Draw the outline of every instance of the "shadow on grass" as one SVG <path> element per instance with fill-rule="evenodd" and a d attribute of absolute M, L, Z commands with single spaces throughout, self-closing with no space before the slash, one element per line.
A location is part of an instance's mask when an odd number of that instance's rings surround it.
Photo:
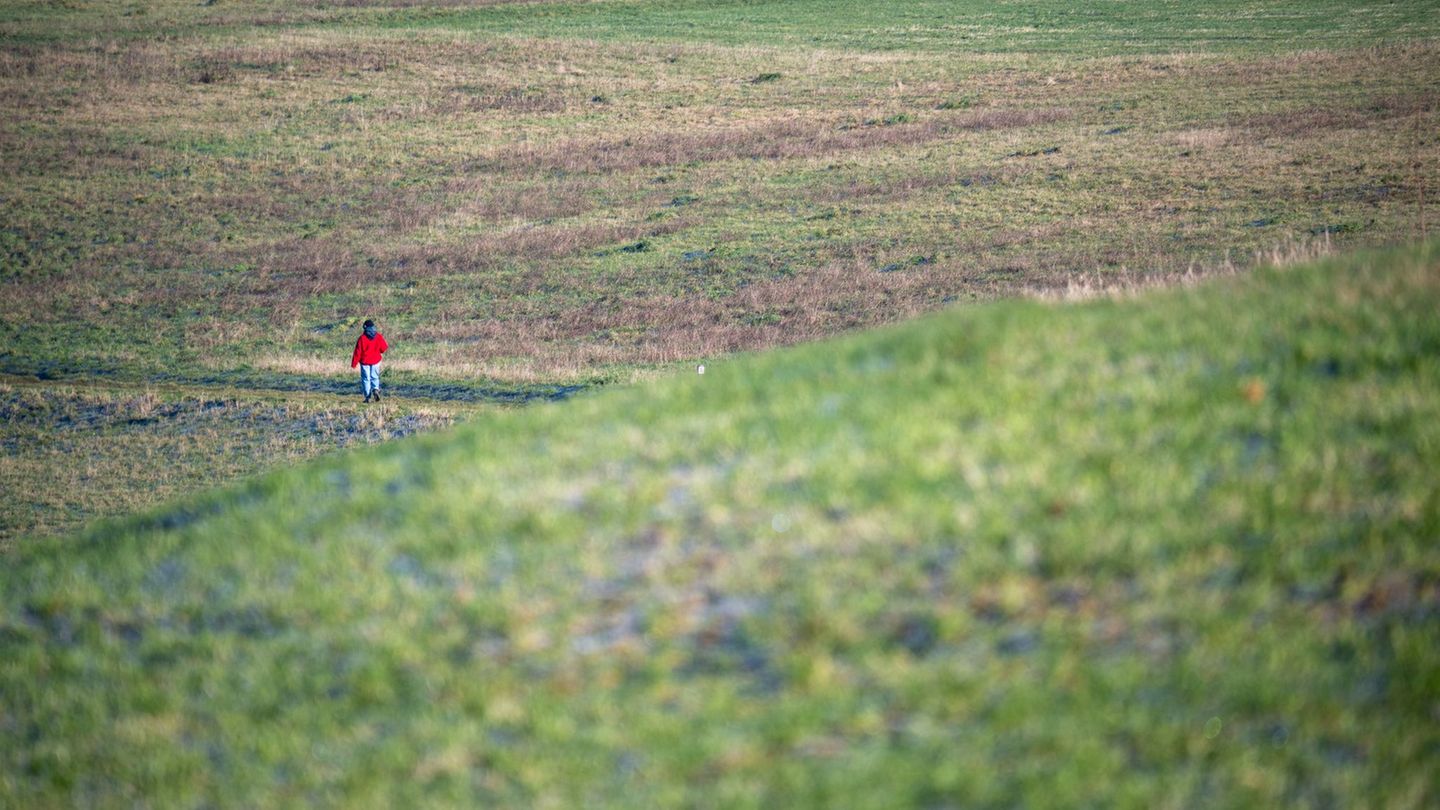
<path fill-rule="evenodd" d="M 87 379 L 122 384 L 155 384 L 222 387 L 266 391 L 330 393 L 340 396 L 359 396 L 359 381 L 262 371 L 185 369 L 175 371 L 147 372 L 130 371 L 66 360 L 36 360 L 0 354 L 0 374 L 54 381 L 83 382 Z M 385 379 L 384 390 L 387 395 L 402 398 L 457 402 L 524 404 L 537 401 L 560 401 L 592 386 L 588 384 L 537 384 L 506 386 L 485 382 L 392 379 Z"/>

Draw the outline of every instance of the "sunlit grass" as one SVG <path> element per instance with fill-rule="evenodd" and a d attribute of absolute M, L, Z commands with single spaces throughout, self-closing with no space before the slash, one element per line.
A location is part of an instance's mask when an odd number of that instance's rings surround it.
<path fill-rule="evenodd" d="M 1433 483 L 1440 433 L 1440 263 L 1435 246 L 1352 256 L 1127 298 L 1074 304 L 1005 302 L 960 308 L 879 332 L 707 364 L 707 371 L 550 405 L 485 414 L 452 430 L 336 456 L 59 541 L 21 546 L 0 570 L 0 725 L 15 745 L 0 746 L 0 804 L 34 807 L 96 804 L 428 806 L 1427 806 L 1435 790 L 1439 501 Z"/>
<path fill-rule="evenodd" d="M 1248 264 L 1254 252 L 1327 235 L 1340 248 L 1405 242 L 1419 230 L 1421 189 L 1440 185 L 1426 137 L 1437 128 L 1435 38 L 1411 6 L 1235 5 L 1222 12 L 1187 4 L 1094 6 L 999 4 L 960 27 L 924 2 L 897 12 L 914 48 L 844 37 L 844 48 L 791 42 L 785 32 L 801 19 L 834 31 L 884 29 L 885 3 L 817 17 L 813 3 L 762 4 L 522 3 L 475 9 L 265 4 L 157 5 L 120 25 L 164 32 L 172 15 L 279 18 L 257 27 L 180 28 L 175 36 L 133 40 L 68 34 L 49 44 L 0 38 L 0 205 L 1 369 L 25 374 L 48 362 L 133 377 L 238 358 L 345 356 L 345 331 L 365 317 L 379 317 L 409 360 L 465 378 L 495 371 L 494 383 L 628 377 L 631 369 L 824 337 L 965 301 L 1058 290 L 1096 274 L 1122 281 Z M 660 43 L 635 22 L 697 18 L 696 33 Z M 933 49 L 925 38 L 993 26 L 975 48 Z M 57 21 L 90 13 L 33 6 L 12 13 Z M 1215 33 L 1229 25 L 1258 33 L 1245 48 Z M 706 33 L 733 19 L 740 44 Z M 1010 25 L 1016 14 L 1055 24 Z M 397 28 L 358 25 L 385 15 Z M 1115 53 L 1111 41 L 1150 43 Z"/>

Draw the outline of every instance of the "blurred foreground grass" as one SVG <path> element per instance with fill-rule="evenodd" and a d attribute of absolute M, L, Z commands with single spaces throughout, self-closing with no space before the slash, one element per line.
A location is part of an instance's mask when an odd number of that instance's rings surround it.
<path fill-rule="evenodd" d="M 457 428 L 331 457 L 65 541 L 22 545 L 0 575 L 0 806 L 193 806 L 1017 806 L 1434 806 L 1440 757 L 1440 500 L 1434 480 L 1440 437 L 1440 248 L 1431 246 L 1256 273 L 1201 287 L 1077 305 L 1004 302 L 948 312 L 880 332 L 713 364 L 705 374 L 477 418 Z"/>

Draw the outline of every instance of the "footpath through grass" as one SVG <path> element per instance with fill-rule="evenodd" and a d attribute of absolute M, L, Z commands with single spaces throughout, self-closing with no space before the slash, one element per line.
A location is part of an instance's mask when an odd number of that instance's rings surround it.
<path fill-rule="evenodd" d="M 1198 289 L 1076 305 L 1005 302 L 951 311 L 885 331 L 715 364 L 704 374 L 477 418 L 457 428 L 333 457 L 68 540 L 22 546 L 0 576 L 0 806 L 335 806 L 695 807 L 1432 806 L 1440 794 L 1440 546 L 1440 318 L 1440 249 L 1433 245 L 1233 278 Z"/>

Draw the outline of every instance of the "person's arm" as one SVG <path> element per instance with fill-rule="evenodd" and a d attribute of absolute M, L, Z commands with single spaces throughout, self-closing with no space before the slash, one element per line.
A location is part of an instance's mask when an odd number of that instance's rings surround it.
<path fill-rule="evenodd" d="M 356 367 L 359 363 L 361 352 L 361 339 L 357 338 L 356 344 L 352 356 L 352 369 Z"/>
<path fill-rule="evenodd" d="M 378 333 L 377 334 L 377 346 L 380 353 L 382 356 L 388 349 L 388 344 L 383 335 Z"/>

